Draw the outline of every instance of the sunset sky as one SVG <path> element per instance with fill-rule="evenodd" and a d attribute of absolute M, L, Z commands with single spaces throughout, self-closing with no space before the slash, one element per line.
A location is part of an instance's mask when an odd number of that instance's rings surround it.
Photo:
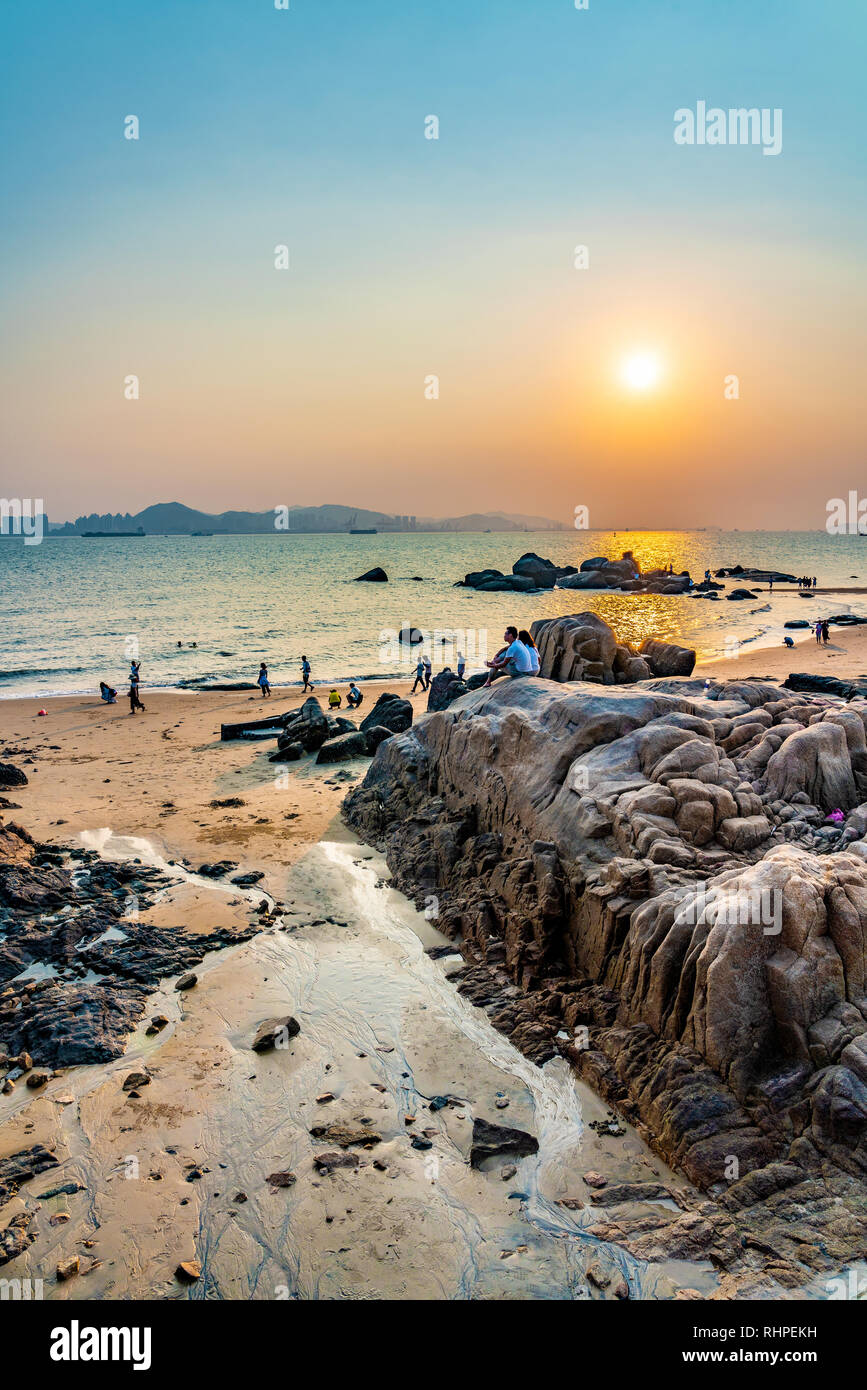
<path fill-rule="evenodd" d="M 492 510 L 538 512 L 569 523 L 576 505 L 588 506 L 591 526 L 824 527 L 826 501 L 865 484 L 865 189 L 864 6 L 855 0 L 591 1 L 584 12 L 565 0 L 294 0 L 281 12 L 268 0 L 76 0 L 68 5 L 9 0 L 3 8 L 3 434 L 2 495 L 41 496 L 52 520 L 176 499 L 207 510 L 337 502 L 423 516 Z M 676 146 L 673 112 L 697 105 L 782 109 L 783 152 L 767 158 L 759 147 Z M 141 399 L 124 399 L 124 378 L 138 375 Z M 290 269 L 274 269 L 274 248 L 289 245 Z M 123 138 L 127 115 L 139 117 L 140 140 Z M 589 247 L 589 269 L 573 267 L 575 245 Z M 725 377 L 739 377 L 739 400 L 724 398 Z M 439 376 L 439 400 L 425 399 L 425 378 Z M 426 116 L 438 116 L 440 139 L 425 139 Z"/>

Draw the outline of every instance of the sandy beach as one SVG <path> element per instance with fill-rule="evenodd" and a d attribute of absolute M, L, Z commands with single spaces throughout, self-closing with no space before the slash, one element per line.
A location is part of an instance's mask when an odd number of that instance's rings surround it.
<path fill-rule="evenodd" d="M 26 771 L 30 783 L 7 793 L 4 819 L 19 822 L 39 841 L 64 845 L 99 842 L 103 856 L 189 867 L 149 912 L 148 921 L 194 932 L 245 923 L 265 890 L 280 909 L 255 938 L 204 958 L 195 990 L 179 994 L 165 981 L 146 1011 L 169 1019 L 156 1038 L 137 1026 L 122 1057 L 107 1064 L 58 1069 L 39 1092 L 20 1085 L 0 1100 L 0 1159 L 42 1143 L 56 1154 L 60 1166 L 28 1184 L 0 1213 L 0 1224 L 38 1204 L 37 1239 L 4 1273 L 45 1279 L 54 1298 L 149 1297 L 311 1298 L 582 1297 L 674 1297 L 685 1287 L 712 1297 L 718 1282 L 706 1262 L 638 1262 L 618 1245 L 581 1238 L 595 1217 L 581 1173 L 596 1171 L 608 1182 L 653 1180 L 698 1199 L 626 1125 L 615 1138 L 590 1130 L 590 1120 L 605 1123 L 606 1106 L 562 1064 L 540 1071 L 493 1031 L 483 1012 L 461 1000 L 449 978 L 461 958 L 428 959 L 426 948 L 448 943 L 401 895 L 388 888 L 386 863 L 347 832 L 338 819 L 341 800 L 364 773 L 368 759 L 334 765 L 268 763 L 273 742 L 220 742 L 220 724 L 294 709 L 305 698 L 298 689 L 276 690 L 268 702 L 248 693 L 147 691 L 144 715 L 78 696 L 0 702 L 1 754 Z M 828 649 L 806 640 L 794 650 L 750 651 L 695 672 L 726 680 L 803 671 L 849 677 L 867 670 L 867 631 L 836 629 Z M 473 1119 L 480 1117 L 540 1132 L 541 1158 L 486 1172 L 466 1166 Z M 335 1150 L 348 1164 L 325 1170 L 309 1129 L 324 1120 L 370 1127 L 372 1144 Z M 302 1025 L 289 1050 L 258 1057 L 249 1044 L 261 1020 L 290 1014 Z M 197 877 L 196 866 L 225 858 L 265 877 L 247 893 Z M 173 1276 L 179 1260 L 197 1260 L 203 1277 L 187 1288 Z M 142 1067 L 151 1079 L 133 1099 L 121 1088 L 124 1077 Z M 409 683 L 365 684 L 365 714 L 384 687 L 408 695 Z M 53 1269 L 72 1254 L 80 1257 L 79 1276 L 61 1284 Z M 428 1108 L 437 1094 L 457 1098 L 439 1113 Z M 39 1195 L 71 1182 L 71 1189 L 38 1202 Z M 585 1282 L 591 1253 L 600 1281 Z M 416 718 L 427 705 L 422 693 L 412 697 Z M 267 1176 L 288 1172 L 287 1189 Z"/>
<path fill-rule="evenodd" d="M 117 834 L 146 836 L 169 858 L 182 858 L 193 864 L 230 857 L 244 870 L 264 870 L 267 884 L 278 894 L 284 870 L 323 835 L 348 789 L 364 772 L 366 759 L 335 767 L 287 768 L 268 763 L 274 742 L 220 741 L 220 724 L 264 717 L 297 708 L 305 698 L 298 687 L 276 688 L 268 701 L 250 692 L 192 692 L 146 689 L 142 693 L 147 712 L 130 717 L 126 701 L 108 707 L 92 696 L 0 700 L 0 738 L 8 756 L 35 761 L 26 767 L 31 783 L 11 798 L 21 804 L 21 818 L 35 838 L 62 843 L 82 829 L 109 827 Z M 867 679 L 867 626 L 832 628 L 829 646 L 818 646 L 811 634 L 797 633 L 794 649 L 740 647 L 732 658 L 698 666 L 695 674 L 725 681 L 761 676 L 782 681 L 792 672 Z M 382 691 L 389 690 L 411 699 L 416 719 L 426 708 L 427 694 L 409 695 L 411 681 L 366 682 L 360 717 L 366 715 Z M 325 707 L 327 686 L 313 691 Z M 240 799 L 241 807 L 218 804 Z"/>

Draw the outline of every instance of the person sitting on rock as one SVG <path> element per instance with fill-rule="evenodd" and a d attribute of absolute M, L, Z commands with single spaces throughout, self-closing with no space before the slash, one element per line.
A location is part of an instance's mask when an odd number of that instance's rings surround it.
<path fill-rule="evenodd" d="M 494 680 L 503 675 L 507 675 L 513 678 L 530 674 L 532 662 L 529 651 L 518 639 L 518 629 L 509 625 L 504 632 L 505 645 L 495 656 L 492 661 L 486 663 L 490 669 L 490 674 L 485 684 L 485 688 L 490 686 Z"/>
<path fill-rule="evenodd" d="M 363 695 L 355 683 L 351 681 L 347 697 L 347 703 L 348 707 L 355 709 L 362 703 Z"/>
<path fill-rule="evenodd" d="M 339 708 L 341 705 L 342 698 L 338 691 L 334 688 L 332 688 L 329 694 L 329 707 L 333 709 Z"/>
<path fill-rule="evenodd" d="M 534 676 L 539 674 L 540 666 L 540 655 L 533 639 L 529 631 L 521 629 L 518 634 L 518 640 L 524 645 L 528 652 L 530 657 L 531 667 L 529 674 Z"/>

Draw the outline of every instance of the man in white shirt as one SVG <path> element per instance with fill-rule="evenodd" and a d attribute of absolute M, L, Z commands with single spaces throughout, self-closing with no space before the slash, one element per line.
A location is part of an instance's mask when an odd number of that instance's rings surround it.
<path fill-rule="evenodd" d="M 507 645 L 499 651 L 492 661 L 486 664 L 492 669 L 485 686 L 490 686 L 491 682 L 504 674 L 513 678 L 532 674 L 532 658 L 527 648 L 518 638 L 518 631 L 514 626 L 505 628 L 504 639 Z"/>

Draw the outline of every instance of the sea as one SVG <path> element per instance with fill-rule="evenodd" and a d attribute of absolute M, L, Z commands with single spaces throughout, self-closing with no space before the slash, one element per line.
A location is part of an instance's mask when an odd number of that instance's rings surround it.
<path fill-rule="evenodd" d="M 562 565 L 632 551 L 644 569 L 671 564 L 700 580 L 707 569 L 740 565 L 817 576 L 819 587 L 867 588 L 867 537 L 805 532 L 705 531 L 589 531 L 462 533 L 307 534 L 45 538 L 39 545 L 26 545 L 21 537 L 0 539 L 0 698 L 95 692 L 101 679 L 121 689 L 132 657 L 141 661 L 142 687 L 202 688 L 212 684 L 254 682 L 264 660 L 274 685 L 298 683 L 302 654 L 311 662 L 314 684 L 327 684 L 411 674 L 420 648 L 397 640 L 402 628 L 421 631 L 435 671 L 464 653 L 470 673 L 501 648 L 504 626 L 528 627 L 536 619 L 591 610 L 610 623 L 620 637 L 636 644 L 649 635 L 695 647 L 701 660 L 733 655 L 747 647 L 780 645 L 786 621 L 852 613 L 867 617 L 867 593 L 800 596 L 754 588 L 756 600 L 739 601 L 560 590 L 528 594 L 482 593 L 455 585 L 467 572 L 492 567 L 507 572 L 524 552 L 534 552 Z M 376 565 L 387 571 L 388 583 L 356 582 L 358 576 Z"/>

